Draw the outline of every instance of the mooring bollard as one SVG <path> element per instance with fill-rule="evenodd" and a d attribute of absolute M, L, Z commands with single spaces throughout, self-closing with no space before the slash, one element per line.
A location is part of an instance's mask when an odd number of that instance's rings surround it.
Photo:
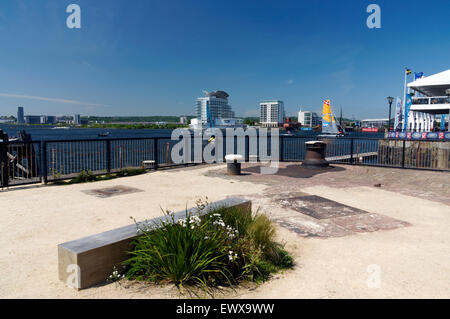
<path fill-rule="evenodd" d="M 225 159 L 227 163 L 227 171 L 228 175 L 240 175 L 241 173 L 241 162 L 243 161 L 243 157 L 242 155 L 234 154 L 230 154 L 225 156 Z"/>
<path fill-rule="evenodd" d="M 329 166 L 329 162 L 325 160 L 325 155 L 326 143 L 321 141 L 310 141 L 305 143 L 306 145 L 306 150 L 305 161 L 303 161 L 302 166 L 308 168 L 323 168 Z"/>

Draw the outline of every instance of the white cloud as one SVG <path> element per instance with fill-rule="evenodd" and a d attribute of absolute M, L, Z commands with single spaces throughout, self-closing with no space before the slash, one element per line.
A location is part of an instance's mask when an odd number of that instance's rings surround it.
<path fill-rule="evenodd" d="M 108 105 L 85 102 L 74 100 L 63 99 L 57 98 L 51 98 L 45 97 L 33 96 L 14 94 L 4 93 L 0 93 L 0 97 L 19 98 L 25 99 L 36 100 L 51 102 L 57 103 L 72 104 L 76 105 L 93 106 L 106 106 Z"/>

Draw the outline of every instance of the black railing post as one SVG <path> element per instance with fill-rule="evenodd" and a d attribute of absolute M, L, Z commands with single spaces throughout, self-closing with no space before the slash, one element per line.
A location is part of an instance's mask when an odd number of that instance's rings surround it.
<path fill-rule="evenodd" d="M 405 168 L 405 158 L 406 144 L 406 140 L 403 140 L 402 151 L 402 168 Z"/>
<path fill-rule="evenodd" d="M 353 156 L 354 152 L 353 154 L 354 150 L 353 152 L 354 146 L 354 139 L 352 136 L 350 144 L 350 164 L 354 164 L 355 163 L 354 160 Z"/>
<path fill-rule="evenodd" d="M 155 160 L 154 166 L 155 170 L 157 170 L 159 165 L 159 158 L 158 154 L 159 150 L 159 142 L 158 138 L 154 138 L 154 162 Z"/>
<path fill-rule="evenodd" d="M 245 146 L 245 162 L 249 162 L 250 160 L 250 136 L 246 135 L 245 136 L 244 140 Z"/>
<path fill-rule="evenodd" d="M 110 175 L 112 166 L 111 163 L 111 142 L 110 140 L 106 140 L 106 171 L 108 175 L 109 173 Z"/>
<path fill-rule="evenodd" d="M 41 165 L 41 179 L 44 184 L 47 184 L 48 182 L 48 172 L 47 153 L 47 142 L 45 141 L 41 141 L 40 148 L 42 164 Z"/>
<path fill-rule="evenodd" d="M 2 188 L 7 187 L 8 187 L 9 178 L 8 169 L 7 145 L 7 144 L 8 143 L 4 141 L 0 143 L 0 170 L 1 178 L 0 183 Z"/>

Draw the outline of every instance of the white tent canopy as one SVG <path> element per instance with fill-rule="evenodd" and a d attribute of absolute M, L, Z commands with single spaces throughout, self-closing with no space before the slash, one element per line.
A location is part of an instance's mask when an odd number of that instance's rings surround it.
<path fill-rule="evenodd" d="M 408 87 L 423 94 L 427 96 L 446 96 L 446 90 L 450 88 L 450 69 L 427 77 L 422 78 L 408 84 Z"/>

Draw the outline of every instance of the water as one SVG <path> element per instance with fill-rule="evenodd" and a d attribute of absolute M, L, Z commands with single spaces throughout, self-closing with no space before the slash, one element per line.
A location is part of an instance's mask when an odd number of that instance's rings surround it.
<path fill-rule="evenodd" d="M 19 130 L 24 130 L 29 134 L 31 134 L 32 139 L 36 141 L 43 140 L 64 140 L 87 139 L 99 139 L 98 133 L 111 132 L 107 138 L 135 138 L 150 137 L 170 137 L 172 130 L 168 129 L 128 129 L 98 128 L 81 128 L 59 129 L 53 129 L 50 127 L 23 125 L 16 125 L 0 124 L 0 129 L 7 133 L 10 136 L 17 136 Z M 381 133 L 352 132 L 347 137 L 364 138 L 383 138 L 385 134 Z M 301 131 L 303 132 L 295 132 L 295 136 L 306 137 L 314 137 L 321 133 L 315 132 Z"/>
<path fill-rule="evenodd" d="M 59 129 L 52 129 L 52 127 L 21 125 L 14 125 L 0 124 L 0 129 L 7 133 L 10 136 L 18 136 L 18 130 L 25 130 L 27 134 L 31 134 L 31 138 L 36 141 L 41 140 L 64 140 L 87 139 L 99 139 L 98 133 L 111 132 L 107 138 L 129 138 L 152 137 L 170 137 L 172 130 L 168 129 L 127 129 L 97 128 L 81 128 Z"/>

